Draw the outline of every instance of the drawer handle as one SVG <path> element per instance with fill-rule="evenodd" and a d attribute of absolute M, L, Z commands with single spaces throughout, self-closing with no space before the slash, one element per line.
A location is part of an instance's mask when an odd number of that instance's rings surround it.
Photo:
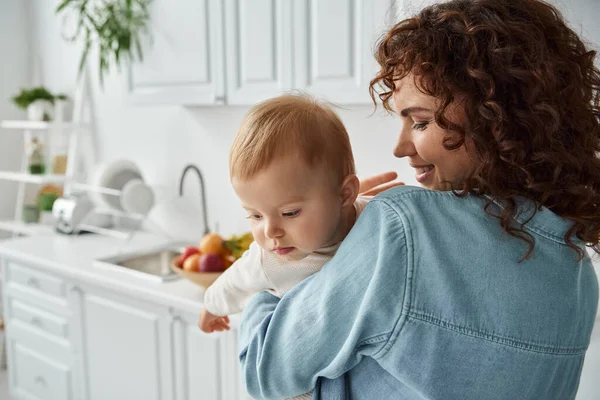
<path fill-rule="evenodd" d="M 37 317 L 33 317 L 31 320 L 31 324 L 43 329 L 43 323 L 41 319 Z"/>
<path fill-rule="evenodd" d="M 46 386 L 46 382 L 44 378 L 43 377 L 38 375 L 34 380 L 35 383 L 41 386 Z"/>
<path fill-rule="evenodd" d="M 27 280 L 28 285 L 32 287 L 40 289 L 39 288 L 40 286 L 38 280 L 34 278 L 29 278 L 28 282 Z"/>

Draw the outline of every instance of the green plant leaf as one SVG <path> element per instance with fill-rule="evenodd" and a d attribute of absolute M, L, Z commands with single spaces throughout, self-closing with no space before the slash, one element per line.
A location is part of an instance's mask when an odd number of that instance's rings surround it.
<path fill-rule="evenodd" d="M 73 0 L 63 0 L 60 4 L 56 9 L 55 12 L 58 13 L 59 13 L 65 8 L 69 5 L 75 1 Z"/>
<path fill-rule="evenodd" d="M 143 58 L 143 49 L 139 36 L 143 34 L 148 34 L 148 23 L 150 16 L 148 9 L 148 5 L 151 0 L 62 0 L 55 12 L 64 13 L 69 11 L 77 14 L 77 26 L 75 32 L 68 40 L 77 40 L 83 36 L 84 49 L 81 57 L 79 66 L 80 76 L 90 52 L 91 46 L 99 46 L 98 57 L 99 75 L 101 83 L 105 74 L 109 71 L 113 62 L 118 69 L 125 60 L 132 61 Z"/>

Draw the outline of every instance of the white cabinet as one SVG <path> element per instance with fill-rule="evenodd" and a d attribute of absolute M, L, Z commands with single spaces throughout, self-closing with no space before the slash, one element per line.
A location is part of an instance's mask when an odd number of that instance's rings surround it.
<path fill-rule="evenodd" d="M 165 104 L 222 104 L 224 100 L 223 50 L 222 7 L 221 0 L 179 0 L 175 2 L 164 0 L 155 0 L 150 3 L 150 36 L 143 45 L 143 61 L 133 64 L 129 70 L 129 90 L 132 101 L 136 103 Z"/>
<path fill-rule="evenodd" d="M 199 105 L 210 104 L 250 105 L 290 90 L 299 90 L 341 104 L 369 104 L 368 83 L 378 70 L 373 54 L 375 41 L 394 17 L 393 0 L 253 0 L 181 0 L 174 2 L 156 0 L 151 3 L 151 30 L 152 42 L 144 46 L 144 60 L 130 68 L 129 82 L 131 95 L 138 103 Z"/>
<path fill-rule="evenodd" d="M 84 288 L 80 292 L 83 361 L 86 367 L 88 400 L 110 399 L 114 400 L 139 398 L 150 399 L 192 400 L 197 399 L 215 400 L 248 399 L 238 373 L 237 331 L 205 335 L 197 326 L 197 315 L 144 303 L 107 292 L 97 293 L 94 289 Z"/>
<path fill-rule="evenodd" d="M 97 292 L 89 287 L 80 291 L 79 317 L 83 336 L 81 345 L 87 380 L 87 397 L 91 400 L 126 400 L 135 398 L 153 400 L 169 398 L 168 383 L 168 374 L 162 373 L 168 370 L 168 349 L 161 340 L 161 315 L 166 313 L 160 308 L 141 303 L 112 294 Z"/>
<path fill-rule="evenodd" d="M 240 372 L 239 357 L 238 332 L 234 330 L 230 330 L 221 334 L 220 341 L 220 346 L 222 350 L 221 367 L 221 371 L 223 371 L 223 375 L 221 380 L 222 384 L 222 400 L 230 399 L 247 400 L 252 400 L 252 397 L 246 392 Z"/>
<path fill-rule="evenodd" d="M 87 380 L 87 399 L 94 400 L 158 399 L 187 400 L 201 399 L 212 400 L 244 399 L 243 384 L 238 380 L 230 380 L 231 376 L 238 378 L 237 371 L 239 367 L 235 342 L 223 340 L 224 334 L 204 334 L 197 326 L 197 316 L 170 308 L 149 304 L 104 291 L 100 292 L 89 286 L 78 290 L 82 339 L 82 361 L 85 365 Z M 233 386 L 236 392 L 234 396 L 223 395 L 225 386 Z M 233 337 L 237 340 L 236 332 L 232 332 Z"/>
<path fill-rule="evenodd" d="M 133 399 L 156 400 L 248 400 L 239 373 L 237 331 L 204 335 L 197 326 L 197 314 L 167 306 L 158 301 L 154 303 L 138 299 L 134 294 L 100 288 L 89 282 L 77 282 L 48 271 L 39 272 L 36 266 L 4 261 L 2 270 L 5 286 L 3 301 L 6 330 L 10 393 L 15 399 L 72 400 L 128 400 Z"/>
<path fill-rule="evenodd" d="M 227 104 L 251 104 L 290 90 L 299 90 L 340 104 L 362 104 L 371 102 L 367 86 L 379 68 L 373 56 L 374 44 L 393 16 L 392 9 L 393 0 L 298 0 L 293 2 L 278 0 L 226 0 L 225 19 L 227 58 Z"/>
<path fill-rule="evenodd" d="M 173 372 L 175 388 L 175 396 L 172 400 L 192 400 L 196 399 L 225 400 L 229 398 L 221 395 L 221 371 L 220 366 L 222 358 L 221 335 L 217 334 L 211 335 L 204 334 L 197 326 L 196 320 L 197 316 L 177 314 L 172 317 L 171 329 L 172 354 L 174 366 Z"/>
<path fill-rule="evenodd" d="M 277 95 L 284 91 L 292 89 L 292 49 L 291 10 L 292 2 L 285 0 L 225 0 L 225 37 L 227 66 L 226 70 L 227 80 L 227 103 L 232 105 L 241 104 L 251 104 Z"/>
<path fill-rule="evenodd" d="M 3 295 L 2 302 L 6 327 L 6 339 L 9 380 L 9 389 L 12 399 L 75 400 L 85 399 L 81 394 L 79 382 L 81 378 L 71 344 L 72 333 L 70 328 L 72 320 L 66 297 L 65 282 L 50 275 L 39 273 L 35 270 L 16 263 L 3 262 L 2 267 Z"/>
<path fill-rule="evenodd" d="M 72 376 L 71 369 L 67 366 L 48 357 L 43 355 L 18 341 L 10 340 L 9 344 L 11 348 L 14 365 L 10 366 L 14 368 L 15 384 L 13 392 L 16 392 L 20 397 L 30 399 L 59 400 L 71 400 L 74 398 L 71 388 Z"/>
<path fill-rule="evenodd" d="M 294 87 L 338 103 L 351 104 L 370 103 L 370 98 L 368 89 L 370 81 L 379 69 L 373 55 L 376 41 L 380 34 L 384 33 L 387 20 L 394 15 L 389 13 L 393 0 L 330 0 L 326 1 L 310 0 L 294 1 Z"/>

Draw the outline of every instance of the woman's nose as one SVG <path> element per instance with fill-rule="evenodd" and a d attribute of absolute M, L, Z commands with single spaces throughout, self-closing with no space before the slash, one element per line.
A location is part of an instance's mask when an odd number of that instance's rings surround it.
<path fill-rule="evenodd" d="M 412 137 L 412 133 L 410 128 L 410 124 L 403 123 L 401 127 L 398 139 L 393 152 L 394 156 L 400 158 L 416 154 L 416 149 L 413 142 Z"/>
<path fill-rule="evenodd" d="M 265 237 L 269 239 L 273 239 L 282 236 L 283 232 L 283 231 L 277 223 L 273 221 L 266 221 L 265 224 L 264 233 Z"/>

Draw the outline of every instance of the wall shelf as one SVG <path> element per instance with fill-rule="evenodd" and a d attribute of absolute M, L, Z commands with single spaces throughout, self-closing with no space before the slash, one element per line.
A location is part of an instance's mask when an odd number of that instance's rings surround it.
<path fill-rule="evenodd" d="M 31 174 L 24 172 L 20 172 L 0 171 L 0 179 L 38 184 L 57 183 L 64 183 L 66 179 L 66 175 L 48 174 L 43 174 L 37 175 Z"/>
<path fill-rule="evenodd" d="M 0 133 L 9 135 L 9 131 L 23 135 L 24 148 L 21 157 L 21 164 L 20 169 L 0 170 L 0 180 L 16 181 L 18 186 L 15 204 L 14 220 L 10 221 L 0 221 L 0 229 L 22 235 L 37 235 L 55 231 L 53 224 L 26 224 L 21 221 L 23 213 L 26 194 L 26 189 L 29 184 L 37 185 L 54 184 L 63 187 L 63 194 L 70 195 L 72 182 L 83 180 L 82 176 L 94 162 L 96 156 L 93 145 L 94 112 L 90 96 L 91 90 L 91 80 L 87 65 L 77 83 L 73 99 L 73 108 L 72 119 L 64 120 L 64 113 L 58 113 L 53 121 L 7 120 L 0 120 Z M 43 153 L 47 174 L 31 174 L 29 168 L 31 144 L 34 138 L 41 139 L 41 144 L 47 148 Z M 82 150 L 86 152 L 85 167 L 80 168 L 79 157 Z M 63 173 L 62 158 L 60 166 L 57 162 L 57 155 L 66 156 L 66 165 Z M 87 147 L 80 149 L 82 138 Z M 59 173 L 50 173 L 59 167 Z"/>
<path fill-rule="evenodd" d="M 0 230 L 3 230 L 16 233 L 18 234 L 31 236 L 33 235 L 37 236 L 42 235 L 52 235 L 56 233 L 52 226 L 35 223 L 25 223 L 20 221 L 8 220 L 0 220 Z"/>
<path fill-rule="evenodd" d="M 67 129 L 74 128 L 76 125 L 72 123 L 62 123 L 52 122 L 38 121 L 16 120 L 5 120 L 0 122 L 0 128 L 9 129 L 32 130 L 38 130 L 61 129 Z"/>

